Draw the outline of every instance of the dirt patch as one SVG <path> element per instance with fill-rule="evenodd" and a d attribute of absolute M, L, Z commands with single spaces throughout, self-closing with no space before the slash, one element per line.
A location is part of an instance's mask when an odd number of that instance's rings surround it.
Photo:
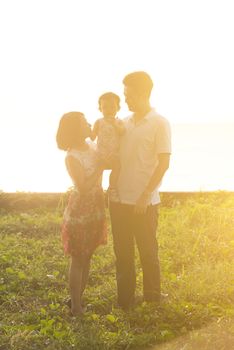
<path fill-rule="evenodd" d="M 153 347 L 146 350 L 234 350 L 234 319 L 229 320 L 221 320 L 215 323 L 211 324 L 205 328 L 199 330 L 195 330 L 189 333 L 170 342 Z"/>

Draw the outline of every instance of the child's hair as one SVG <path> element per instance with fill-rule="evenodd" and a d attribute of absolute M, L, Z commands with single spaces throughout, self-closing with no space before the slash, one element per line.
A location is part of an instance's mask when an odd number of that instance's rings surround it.
<path fill-rule="evenodd" d="M 128 86 L 141 93 L 143 93 L 149 96 L 150 96 L 152 88 L 153 88 L 153 82 L 149 74 L 143 71 L 135 71 L 137 72 L 133 72 L 125 76 L 123 80 L 123 84 L 128 87 Z"/>
<path fill-rule="evenodd" d="M 99 109 L 101 106 L 101 101 L 106 100 L 115 100 L 118 107 L 119 109 L 120 107 L 120 97 L 116 94 L 112 92 L 107 92 L 103 94 L 99 97 L 98 104 L 99 102 Z"/>
<path fill-rule="evenodd" d="M 79 138 L 80 125 L 81 119 L 85 118 L 84 117 L 84 114 L 80 112 L 70 112 L 63 115 L 60 120 L 56 136 L 56 140 L 58 148 L 62 150 L 68 150 L 68 149 L 73 147 L 76 145 Z"/>

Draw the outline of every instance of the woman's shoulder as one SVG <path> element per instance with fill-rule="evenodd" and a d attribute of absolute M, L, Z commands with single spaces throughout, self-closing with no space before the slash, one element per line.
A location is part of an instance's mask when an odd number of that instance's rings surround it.
<path fill-rule="evenodd" d="M 90 140 L 89 140 L 87 141 L 86 142 L 86 143 L 88 147 L 86 149 L 82 150 L 72 149 L 68 150 L 66 156 L 72 156 L 77 157 L 81 156 L 85 154 L 91 150 L 96 150 L 96 143 Z"/>
<path fill-rule="evenodd" d="M 96 143 L 91 141 L 87 141 L 87 146 L 88 146 L 86 150 L 78 151 L 80 150 L 75 150 L 71 149 L 71 150 L 67 152 L 66 159 L 70 157 L 72 157 L 79 161 L 82 165 L 85 162 L 90 160 L 91 159 L 96 158 L 97 151 L 97 147 Z"/>
<path fill-rule="evenodd" d="M 68 150 L 65 158 L 66 163 L 70 161 L 71 159 L 75 159 L 79 161 L 80 163 L 81 161 L 81 156 L 79 151 L 72 149 L 70 150 Z"/>

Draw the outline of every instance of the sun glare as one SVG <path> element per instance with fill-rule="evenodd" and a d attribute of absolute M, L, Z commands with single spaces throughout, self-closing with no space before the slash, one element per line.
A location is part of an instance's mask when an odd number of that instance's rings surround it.
<path fill-rule="evenodd" d="M 89 2 L 42 1 L 37 3 L 26 0 L 21 2 L 13 1 L 1 3 L 0 30 L 4 35 L 0 45 L 2 51 L 0 70 L 1 77 L 0 94 L 1 135 L 0 139 L 1 155 L 1 178 L 0 189 L 7 191 L 65 191 L 70 185 L 70 181 L 65 171 L 63 162 L 64 156 L 55 146 L 55 133 L 59 119 L 63 113 L 71 111 L 83 111 L 91 124 L 99 117 L 98 98 L 105 91 L 115 91 L 121 98 L 121 110 L 118 117 L 123 118 L 129 113 L 124 101 L 122 80 L 126 73 L 136 70 L 147 70 L 154 80 L 154 88 L 151 101 L 153 106 L 173 124 L 173 151 L 171 168 L 164 180 L 162 189 L 166 190 L 233 189 L 232 178 L 234 173 L 231 161 L 234 135 L 233 131 L 234 111 L 232 94 L 234 77 L 232 42 L 232 35 L 234 27 L 232 16 L 232 6 L 227 2 L 213 2 L 161 1 L 133 2 L 118 2 L 115 7 L 110 1 Z M 210 124 L 200 144 L 200 136 L 202 128 L 193 130 L 193 124 Z M 217 127 L 213 123 L 227 123 L 226 129 Z M 179 125 L 184 123 L 190 124 L 181 132 Z M 217 136 L 213 138 L 213 131 Z"/>

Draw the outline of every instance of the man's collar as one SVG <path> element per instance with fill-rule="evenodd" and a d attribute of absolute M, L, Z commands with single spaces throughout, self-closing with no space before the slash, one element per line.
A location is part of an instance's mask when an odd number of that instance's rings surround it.
<path fill-rule="evenodd" d="M 139 122 L 148 121 L 152 116 L 153 115 L 156 113 L 155 108 L 151 108 L 151 109 L 143 118 L 138 121 Z M 135 123 L 134 114 L 134 113 L 130 115 L 129 120 Z"/>

